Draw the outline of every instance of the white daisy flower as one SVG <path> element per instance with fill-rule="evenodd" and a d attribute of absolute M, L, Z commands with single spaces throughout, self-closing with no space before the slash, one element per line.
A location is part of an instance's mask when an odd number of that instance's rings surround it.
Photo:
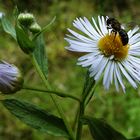
<path fill-rule="evenodd" d="M 98 20 L 97 23 L 93 17 L 91 22 L 86 18 L 78 18 L 73 22 L 73 26 L 81 32 L 82 33 L 78 33 L 70 29 L 67 30 L 72 34 L 67 36 L 65 39 L 69 44 L 69 45 L 66 49 L 77 52 L 83 52 L 88 53 L 78 59 L 78 65 L 80 65 L 83 67 L 87 67 L 89 68 L 90 76 L 94 78 L 95 81 L 98 81 L 103 75 L 103 84 L 105 88 L 105 89 L 109 89 L 110 85 L 114 83 L 117 91 L 119 91 L 119 87 L 120 85 L 125 93 L 125 86 L 123 80 L 124 76 L 126 78 L 131 85 L 135 88 L 137 88 L 137 83 L 139 83 L 140 81 L 140 33 L 138 33 L 139 27 L 135 27 L 134 29 L 130 30 L 127 33 L 128 37 L 128 41 L 129 42 L 124 45 L 123 44 L 122 39 L 119 33 L 117 31 L 116 34 L 113 31 L 112 33 L 112 29 L 108 29 L 107 26 L 107 19 L 109 19 L 102 16 L 98 16 Z"/>

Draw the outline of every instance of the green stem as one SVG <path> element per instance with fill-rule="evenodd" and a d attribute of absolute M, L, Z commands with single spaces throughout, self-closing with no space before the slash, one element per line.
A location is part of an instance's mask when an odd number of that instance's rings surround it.
<path fill-rule="evenodd" d="M 84 114 L 84 105 L 81 101 L 79 108 L 79 113 L 77 121 L 78 120 L 77 132 L 76 135 L 76 140 L 81 140 L 82 128 L 82 123 L 80 119 L 81 119 L 81 118 Z"/>
<path fill-rule="evenodd" d="M 97 84 L 96 82 L 89 93 L 89 95 L 85 98 L 84 103 L 84 108 L 86 108 L 86 107 L 92 98 L 94 94 L 95 90 L 97 86 Z"/>
<path fill-rule="evenodd" d="M 54 91 L 50 90 L 46 90 L 32 87 L 25 86 L 21 89 L 29 90 L 42 92 L 54 94 L 61 97 L 70 98 L 75 100 L 79 102 L 81 102 L 79 98 L 65 93 Z"/>
<path fill-rule="evenodd" d="M 90 79 L 88 72 L 86 78 L 84 85 L 83 92 L 82 91 L 82 95 L 81 99 L 82 98 L 77 112 L 78 114 L 75 119 L 76 119 L 78 124 L 77 125 L 76 140 L 81 140 L 82 128 L 83 126 L 81 120 L 80 120 L 84 115 L 86 105 L 88 104 L 92 97 L 94 93 L 96 85 L 95 87 L 95 81 L 91 80 Z"/>
<path fill-rule="evenodd" d="M 79 108 L 80 104 L 78 104 L 78 109 L 75 115 L 74 122 L 72 126 L 72 129 L 76 129 L 76 125 L 78 121 L 79 111 L 80 113 L 80 106 Z"/>
<path fill-rule="evenodd" d="M 56 96 L 52 96 L 54 95 L 49 94 L 53 101 L 60 115 L 64 122 L 69 134 L 70 138 L 70 140 L 75 140 L 75 138 L 73 134 L 72 130 L 66 118 L 62 109 L 60 105 L 55 97 Z M 36 61 L 36 60 L 33 54 L 31 54 L 31 58 L 34 65 L 37 71 L 44 83 L 47 89 L 48 88 L 50 91 L 51 89 L 51 88 L 49 84 L 41 70 L 37 62 Z"/>

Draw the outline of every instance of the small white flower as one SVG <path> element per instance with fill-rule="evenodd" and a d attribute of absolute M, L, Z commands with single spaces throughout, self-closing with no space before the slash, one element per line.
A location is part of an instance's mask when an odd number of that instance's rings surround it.
<path fill-rule="evenodd" d="M 78 59 L 78 65 L 80 65 L 83 67 L 88 67 L 90 72 L 90 76 L 94 78 L 96 82 L 97 81 L 103 76 L 103 84 L 105 88 L 105 89 L 109 89 L 110 85 L 114 83 L 117 91 L 119 91 L 119 85 L 121 86 L 124 92 L 125 92 L 125 86 L 123 80 L 123 78 L 127 79 L 131 85 L 135 88 L 137 88 L 137 83 L 139 83 L 140 81 L 140 33 L 138 33 L 139 27 L 135 27 L 134 29 L 130 30 L 127 32 L 129 40 L 127 45 L 123 46 L 121 38 L 119 34 L 115 35 L 116 34 L 112 33 L 110 29 L 107 29 L 106 21 L 107 19 L 102 16 L 98 16 L 98 20 L 97 23 L 93 17 L 92 19 L 92 23 L 86 18 L 78 18 L 73 22 L 73 26 L 78 29 L 81 33 L 78 33 L 70 29 L 67 30 L 72 34 L 67 36 L 65 39 L 69 44 L 69 45 L 66 49 L 77 52 L 83 52 L 88 53 Z"/>
<path fill-rule="evenodd" d="M 0 12 L 0 20 L 4 15 L 4 13 L 2 12 Z"/>
<path fill-rule="evenodd" d="M 1 61 L 0 64 L 0 92 L 4 94 L 9 94 L 14 93 L 19 90 L 21 89 L 23 83 L 23 79 L 21 75 L 21 73 L 17 67 L 4 61 Z"/>

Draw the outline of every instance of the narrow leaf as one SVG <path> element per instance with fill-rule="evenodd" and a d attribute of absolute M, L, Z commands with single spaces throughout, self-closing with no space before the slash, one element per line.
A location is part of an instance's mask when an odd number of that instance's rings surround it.
<path fill-rule="evenodd" d="M 38 65 L 45 77 L 47 80 L 48 68 L 48 64 L 46 55 L 45 50 L 45 44 L 42 33 L 41 35 L 40 35 L 34 40 L 33 40 L 35 44 L 35 49 L 33 53 L 34 57 L 35 57 L 36 61 L 38 64 Z"/>
<path fill-rule="evenodd" d="M 36 34 L 35 33 L 34 39 L 35 39 L 40 35 L 46 31 L 47 31 L 48 28 L 52 25 L 56 18 L 57 17 L 54 17 L 49 24 L 46 25 L 41 31 Z"/>
<path fill-rule="evenodd" d="M 65 126 L 63 120 L 41 109 L 34 105 L 27 102 L 22 101 L 15 99 L 6 99 L 2 101 L 3 105 L 14 115 L 22 121 L 27 124 L 36 129 L 40 131 L 45 132 L 49 134 L 51 134 L 55 136 L 63 136 L 68 137 L 68 134 Z"/>
<path fill-rule="evenodd" d="M 43 34 L 50 26 L 54 22 L 56 17 L 54 17 L 51 22 L 42 29 L 39 33 L 35 34 L 35 36 L 33 38 L 33 42 L 35 42 L 36 48 L 35 46 L 35 51 L 33 53 L 34 56 L 38 65 L 45 77 L 47 80 L 48 72 L 48 64 L 46 55 L 45 50 L 45 43 L 43 38 Z"/>
<path fill-rule="evenodd" d="M 5 32 L 9 34 L 16 40 L 16 32 L 13 26 L 9 20 L 4 16 L 3 16 L 1 20 L 2 26 Z"/>
<path fill-rule="evenodd" d="M 108 124 L 104 121 L 103 120 L 89 117 L 86 117 L 82 118 L 82 121 L 89 126 L 90 131 L 93 139 L 96 140 L 127 140 L 122 134 L 113 128 Z"/>
<path fill-rule="evenodd" d="M 13 10 L 13 15 L 15 20 L 16 20 L 20 12 L 19 11 L 18 7 L 16 5 Z"/>
<path fill-rule="evenodd" d="M 24 52 L 28 54 L 32 52 L 33 52 L 33 51 L 35 47 L 34 42 L 30 40 L 30 39 L 27 33 L 20 27 L 18 23 L 17 23 L 15 27 L 16 31 L 17 40 L 20 47 Z"/>
<path fill-rule="evenodd" d="M 84 103 L 85 107 L 90 101 L 95 92 L 95 91 L 94 87 L 92 90 L 91 88 L 91 92 L 87 95 L 89 96 L 86 96 L 85 105 Z"/>
<path fill-rule="evenodd" d="M 87 72 L 84 85 L 83 92 L 82 97 L 83 95 L 83 101 L 85 102 L 87 98 L 88 101 L 87 100 L 86 105 L 90 100 L 91 99 L 93 94 L 94 94 L 94 91 L 92 91 L 92 93 L 89 99 L 88 97 L 90 96 L 88 96 L 90 93 L 95 84 L 95 81 L 93 77 L 92 79 L 89 75 L 89 72 Z"/>

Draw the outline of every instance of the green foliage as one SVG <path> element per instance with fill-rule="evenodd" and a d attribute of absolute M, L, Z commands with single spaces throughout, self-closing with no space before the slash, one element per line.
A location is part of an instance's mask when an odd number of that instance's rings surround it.
<path fill-rule="evenodd" d="M 51 114 L 46 111 L 41 109 L 34 105 L 27 102 L 22 101 L 15 99 L 6 99 L 2 101 L 3 105 L 14 115 L 25 123 L 38 130 L 44 132 L 51 134 L 55 136 L 63 136 L 68 137 L 68 134 L 65 126 L 63 120 Z"/>
<path fill-rule="evenodd" d="M 48 66 L 47 59 L 45 51 L 45 43 L 43 38 L 43 34 L 46 30 L 47 32 L 48 27 L 50 27 L 50 25 L 54 22 L 55 18 L 53 18 L 53 20 L 41 30 L 41 31 L 34 35 L 33 40 L 31 41 L 33 41 L 35 45 L 35 49 L 33 53 L 35 60 L 37 63 L 39 67 L 40 70 L 41 68 L 43 75 L 44 73 L 45 78 L 47 79 L 48 70 Z"/>
<path fill-rule="evenodd" d="M 88 124 L 91 134 L 94 140 L 127 140 L 121 133 L 117 131 L 109 125 L 104 121 L 103 120 L 89 117 L 83 117 L 82 120 L 85 124 Z"/>
<path fill-rule="evenodd" d="M 43 39 L 43 35 L 42 34 L 40 35 L 35 39 L 33 40 L 35 44 L 35 49 L 33 53 L 35 60 L 38 64 L 40 70 L 41 68 L 42 72 L 46 78 L 47 80 L 48 69 L 47 58 L 45 52 L 45 44 Z"/>
<path fill-rule="evenodd" d="M 33 52 L 35 48 L 35 46 L 34 42 L 30 39 L 28 35 L 25 31 L 24 29 L 23 31 L 23 27 L 22 29 L 18 23 L 16 23 L 15 29 L 16 31 L 17 41 L 20 47 L 24 52 L 28 54 Z"/>
<path fill-rule="evenodd" d="M 86 105 L 87 105 L 89 101 L 92 97 L 94 93 L 94 90 L 91 89 L 94 89 L 95 84 L 95 80 L 89 76 L 89 72 L 87 70 L 87 72 L 84 85 L 83 91 L 82 95 L 83 93 L 82 97 L 83 95 L 83 101 L 86 107 Z"/>
<path fill-rule="evenodd" d="M 56 17 L 54 17 L 49 24 L 48 24 L 40 31 L 35 34 L 33 40 L 34 40 L 40 35 L 47 31 L 53 23 L 55 21 Z"/>
<path fill-rule="evenodd" d="M 47 47 L 40 50 L 45 52 L 47 49 L 50 63 L 49 65 L 50 75 L 49 79 L 53 87 L 56 87 L 61 90 L 69 93 L 75 95 L 79 95 L 79 92 L 81 92 L 81 85 L 83 81 L 83 75 L 85 74 L 82 68 L 74 67 L 76 58 L 70 59 L 67 62 L 67 59 L 73 56 L 77 58 L 77 54 L 68 55 L 64 49 L 65 44 L 63 39 L 66 32 L 66 28 L 71 26 L 72 20 L 79 16 L 86 16 L 90 18 L 99 14 L 107 9 L 111 11 L 110 15 L 122 17 L 122 20 L 127 18 L 135 20 L 139 21 L 139 17 L 137 16 L 137 12 L 139 9 L 139 5 L 131 5 L 132 10 L 134 8 L 133 12 L 127 9 L 125 9 L 123 4 L 123 10 L 120 11 L 113 1 L 113 7 L 110 6 L 111 1 L 105 1 L 101 4 L 102 1 L 95 2 L 90 0 L 86 1 L 80 1 L 80 6 L 78 1 L 48 1 L 43 1 L 39 2 L 35 1 L 19 1 L 18 4 L 23 10 L 27 9 L 31 10 L 31 7 L 35 8 L 35 11 L 42 25 L 49 21 L 53 16 L 57 16 L 54 26 L 51 30 L 51 32 L 47 32 L 47 35 L 45 35 L 45 42 L 47 42 Z M 94 101 L 89 104 L 87 113 L 98 117 L 102 117 L 106 120 L 113 126 L 118 129 L 127 136 L 135 136 L 139 134 L 139 119 L 140 113 L 139 106 L 140 106 L 139 97 L 135 94 L 139 94 L 139 90 L 134 92 L 131 88 L 127 87 L 128 88 L 126 96 L 119 94 L 114 94 L 114 89 L 110 90 L 109 94 L 105 94 L 102 92 L 107 92 L 102 89 L 100 83 L 95 93 Z M 35 75 L 31 65 L 29 63 L 27 68 L 27 63 L 28 59 L 23 58 L 15 48 L 14 50 L 15 43 L 6 36 L 2 34 L 0 37 L 1 51 L 1 57 L 9 58 L 11 55 L 11 61 L 16 63 L 26 68 L 27 74 L 26 72 L 27 82 L 30 78 L 33 86 L 42 86 L 42 84 L 36 75 Z M 1 122 L 0 131 L 0 135 L 3 135 L 2 139 L 6 139 L 9 134 L 9 128 L 8 124 L 12 126 L 11 133 L 15 134 L 13 138 L 14 140 L 18 139 L 22 140 L 29 139 L 37 140 L 52 139 L 51 137 L 34 132 L 28 128 L 25 127 L 25 131 L 20 129 L 21 123 L 17 121 L 17 125 L 13 126 L 13 122 L 6 111 L 5 116 L 6 117 L 2 117 L 4 113 L 1 110 L 0 117 Z M 34 93 L 30 93 L 30 95 L 23 90 L 18 98 L 23 98 L 34 102 L 38 104 L 48 108 L 52 111 L 53 107 L 48 98 L 44 93 L 36 97 Z M 46 77 L 48 72 L 47 65 L 46 56 L 40 56 L 40 52 L 35 49 L 36 53 L 36 60 L 39 64 L 41 69 Z M 71 107 L 73 106 L 73 102 L 62 100 L 61 102 L 66 111 L 66 114 L 69 118 L 71 123 L 73 110 Z M 83 140 L 90 139 L 87 135 L 87 131 L 84 132 Z M 10 1 L 3 1 L 8 8 Z M 35 136 L 31 138 L 27 135 L 34 133 Z M 48 103 L 47 106 L 42 103 L 47 100 Z M 13 28 L 9 28 L 4 30 L 8 32 Z M 42 37 L 39 35 L 36 41 L 41 39 Z M 37 14 L 41 11 L 45 13 Z M 22 138 L 22 137 L 25 133 L 26 137 Z M 40 57 L 42 57 L 42 61 L 40 61 Z M 60 138 L 54 138 L 53 140 L 58 139 Z M 7 56 L 4 55 L 6 51 Z M 123 13 L 124 10 L 127 13 Z M 5 126 L 7 122 L 7 128 Z M 8 140 L 11 140 L 10 136 Z M 11 13 L 9 10 L 7 12 Z M 100 6 L 104 5 L 105 7 Z M 97 8 L 100 7 L 100 10 Z M 103 13 L 104 15 L 107 13 Z M 1 49 L 3 46 L 3 50 Z M 139 138 L 136 139 L 139 140 Z"/>
<path fill-rule="evenodd" d="M 13 26 L 9 20 L 4 16 L 3 16 L 1 20 L 1 23 L 3 28 L 5 32 L 9 34 L 16 40 L 16 32 Z"/>

